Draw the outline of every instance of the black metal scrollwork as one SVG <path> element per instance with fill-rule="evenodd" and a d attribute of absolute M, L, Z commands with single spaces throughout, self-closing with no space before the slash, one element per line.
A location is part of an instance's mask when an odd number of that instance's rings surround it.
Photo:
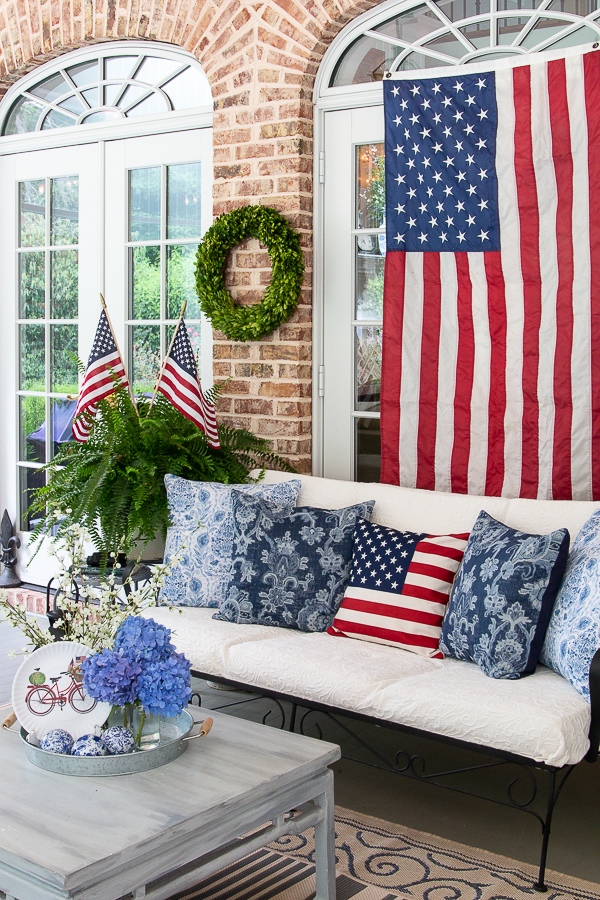
<path fill-rule="evenodd" d="M 525 794 L 526 799 L 519 802 L 514 795 L 513 790 L 519 784 L 520 780 L 519 775 L 510 782 L 507 788 L 507 795 L 510 801 L 511 805 L 519 809 L 524 809 L 533 803 L 537 795 L 537 782 L 532 772 L 525 765 L 518 765 L 521 770 L 527 777 L 529 781 L 530 795 Z"/>
<path fill-rule="evenodd" d="M 281 703 L 275 698 L 269 698 L 271 702 L 275 704 L 278 708 L 281 716 L 281 724 L 277 727 L 281 730 L 285 727 L 286 717 L 285 711 Z M 267 723 L 267 720 L 273 711 L 274 710 L 269 709 L 264 715 L 262 719 L 262 723 L 263 725 Z"/>

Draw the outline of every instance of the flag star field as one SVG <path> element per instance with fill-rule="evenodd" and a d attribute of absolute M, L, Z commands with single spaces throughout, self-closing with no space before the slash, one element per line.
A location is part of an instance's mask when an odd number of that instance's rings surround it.
<path fill-rule="evenodd" d="M 449 252 L 496 251 L 500 249 L 498 205 L 498 187 L 495 165 L 497 116 L 494 74 L 489 72 L 484 75 L 473 74 L 432 79 L 384 81 L 386 150 L 387 250 Z"/>
<path fill-rule="evenodd" d="M 372 526 L 379 540 L 371 538 L 370 531 L 361 520 L 357 529 L 354 551 L 354 565 L 350 583 L 362 587 L 375 589 L 380 588 L 401 592 L 418 542 L 424 539 L 428 535 L 405 532 L 385 532 L 376 525 Z"/>

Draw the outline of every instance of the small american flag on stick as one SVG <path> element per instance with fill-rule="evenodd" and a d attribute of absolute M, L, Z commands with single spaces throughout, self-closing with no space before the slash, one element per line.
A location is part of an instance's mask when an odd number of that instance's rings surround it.
<path fill-rule="evenodd" d="M 214 405 L 206 399 L 199 382 L 196 361 L 184 320 L 180 318 L 156 387 L 154 392 L 160 391 L 173 405 L 181 413 L 203 431 L 210 445 L 216 449 L 220 448 Z"/>
<path fill-rule="evenodd" d="M 122 359 L 114 338 L 106 312 L 103 307 L 81 389 L 72 425 L 73 436 L 78 441 L 84 443 L 88 441 L 94 417 L 98 408 L 98 402 L 113 393 L 128 382 Z"/>

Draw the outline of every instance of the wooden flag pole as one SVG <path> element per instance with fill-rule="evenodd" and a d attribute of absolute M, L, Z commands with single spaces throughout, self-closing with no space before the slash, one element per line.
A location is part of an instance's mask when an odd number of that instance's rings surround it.
<path fill-rule="evenodd" d="M 102 293 L 100 293 L 100 297 L 103 309 L 105 313 L 110 330 L 124 370 L 125 368 L 112 325 L 104 298 Z M 128 379 L 127 378 L 127 383 L 132 402 L 137 415 L 140 418 L 139 412 L 132 389 Z"/>
<path fill-rule="evenodd" d="M 159 374 L 147 415 L 148 415 L 153 406 L 159 386 L 163 376 L 166 365 L 168 361 L 171 350 L 175 340 L 187 306 L 187 300 L 185 300 L 182 306 L 179 318 L 176 325 L 175 329 Z"/>

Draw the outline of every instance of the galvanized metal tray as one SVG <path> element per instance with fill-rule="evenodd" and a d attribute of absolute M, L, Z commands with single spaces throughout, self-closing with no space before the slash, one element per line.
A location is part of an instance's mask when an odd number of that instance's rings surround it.
<path fill-rule="evenodd" d="M 212 725 L 212 719 L 208 718 L 202 722 L 196 723 L 188 711 L 183 710 L 179 715 L 166 721 L 161 726 L 161 740 L 159 746 L 153 749 L 138 751 L 129 754 L 98 757 L 78 757 L 44 751 L 28 741 L 28 733 L 21 727 L 20 734 L 28 760 L 38 767 L 58 774 L 78 776 L 110 776 L 131 774 L 146 771 L 166 764 L 177 758 L 185 751 L 188 741 L 208 734 Z M 198 735 L 190 735 L 195 724 L 201 725 Z"/>

